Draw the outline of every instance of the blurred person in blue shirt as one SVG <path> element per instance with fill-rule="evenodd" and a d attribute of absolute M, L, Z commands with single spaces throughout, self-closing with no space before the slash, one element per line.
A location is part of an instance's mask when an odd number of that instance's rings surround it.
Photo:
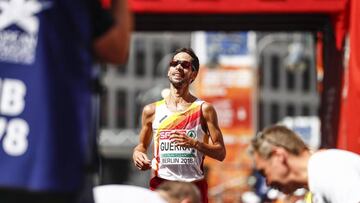
<path fill-rule="evenodd" d="M 126 62 L 132 26 L 132 15 L 128 8 L 126 0 L 114 0 L 109 8 L 104 8 L 99 0 L 0 0 L 0 202 L 44 202 L 51 203 L 62 202 L 67 203 L 76 202 L 84 184 L 86 163 L 89 147 L 95 141 L 90 139 L 91 119 L 91 104 L 93 72 L 92 68 L 95 61 L 99 61 L 120 64 Z"/>

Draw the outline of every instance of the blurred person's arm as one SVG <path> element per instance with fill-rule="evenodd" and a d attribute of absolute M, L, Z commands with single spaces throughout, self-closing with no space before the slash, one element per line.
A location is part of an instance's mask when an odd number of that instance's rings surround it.
<path fill-rule="evenodd" d="M 131 34 L 133 27 L 133 21 L 132 14 L 128 6 L 128 0 L 112 0 L 111 5 L 109 9 L 112 19 L 112 23 L 108 29 L 104 32 L 95 34 L 95 39 L 93 43 L 93 49 L 95 55 L 99 61 L 117 64 L 122 64 L 127 61 L 130 43 L 131 38 Z M 93 16 L 99 25 L 97 27 L 105 26 L 107 25 L 102 25 L 99 23 L 107 24 L 103 22 L 99 22 L 99 14 Z"/>
<path fill-rule="evenodd" d="M 150 146 L 152 138 L 152 124 L 155 114 L 155 105 L 154 103 L 145 106 L 142 113 L 142 126 L 140 132 L 139 144 L 135 147 L 133 153 L 133 157 L 134 165 L 140 170 L 147 170 L 151 168 L 151 163 L 150 159 L 146 155 L 148 147 Z"/>

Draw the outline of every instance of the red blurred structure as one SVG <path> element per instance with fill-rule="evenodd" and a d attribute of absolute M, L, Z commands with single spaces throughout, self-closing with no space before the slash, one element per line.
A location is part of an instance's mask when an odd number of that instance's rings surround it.
<path fill-rule="evenodd" d="M 343 95 L 341 105 L 341 118 L 339 134 L 338 139 L 338 147 L 360 153 L 360 119 L 356 116 L 360 116 L 360 107 L 358 106 L 360 102 L 360 2 L 356 0 L 350 0 L 349 7 L 345 12 L 348 16 L 349 22 L 348 32 L 350 41 L 349 46 L 350 50 L 349 61 L 345 63 L 345 66 L 348 66 L 344 76 L 344 81 Z"/>
<path fill-rule="evenodd" d="M 136 15 L 136 29 L 140 31 L 165 30 L 193 30 L 197 29 L 208 30 L 246 30 L 250 29 L 257 30 L 309 30 L 322 33 L 323 43 L 322 59 L 324 64 L 324 83 L 323 83 L 320 115 L 321 121 L 322 147 L 338 147 L 360 153 L 360 121 L 357 117 L 360 113 L 360 107 L 356 107 L 360 102 L 360 2 L 355 0 L 252 0 L 129 0 L 133 11 Z M 345 38 L 349 34 L 350 40 L 350 59 L 344 66 L 344 46 Z M 347 67 L 345 72 L 343 66 Z"/>
<path fill-rule="evenodd" d="M 220 13 L 336 13 L 341 12 L 344 8 L 345 4 L 345 0 L 303 0 L 300 2 L 296 0 L 227 0 L 131 0 L 133 11 L 141 13 L 205 13 L 209 14 Z"/>

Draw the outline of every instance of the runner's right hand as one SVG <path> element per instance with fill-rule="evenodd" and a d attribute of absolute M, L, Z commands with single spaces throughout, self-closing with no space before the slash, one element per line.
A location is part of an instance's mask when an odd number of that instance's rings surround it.
<path fill-rule="evenodd" d="M 138 151 L 134 151 L 133 156 L 133 160 L 136 167 L 140 170 L 146 170 L 151 169 L 151 160 L 149 160 L 146 154 L 142 152 Z"/>

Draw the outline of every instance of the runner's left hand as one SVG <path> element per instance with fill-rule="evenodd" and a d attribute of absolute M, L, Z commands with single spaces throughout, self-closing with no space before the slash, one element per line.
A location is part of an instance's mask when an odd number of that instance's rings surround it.
<path fill-rule="evenodd" d="M 170 140 L 176 144 L 177 146 L 181 146 L 191 148 L 195 148 L 197 140 L 194 139 L 188 136 L 183 132 L 178 132 L 174 131 L 174 132 L 170 134 Z"/>

